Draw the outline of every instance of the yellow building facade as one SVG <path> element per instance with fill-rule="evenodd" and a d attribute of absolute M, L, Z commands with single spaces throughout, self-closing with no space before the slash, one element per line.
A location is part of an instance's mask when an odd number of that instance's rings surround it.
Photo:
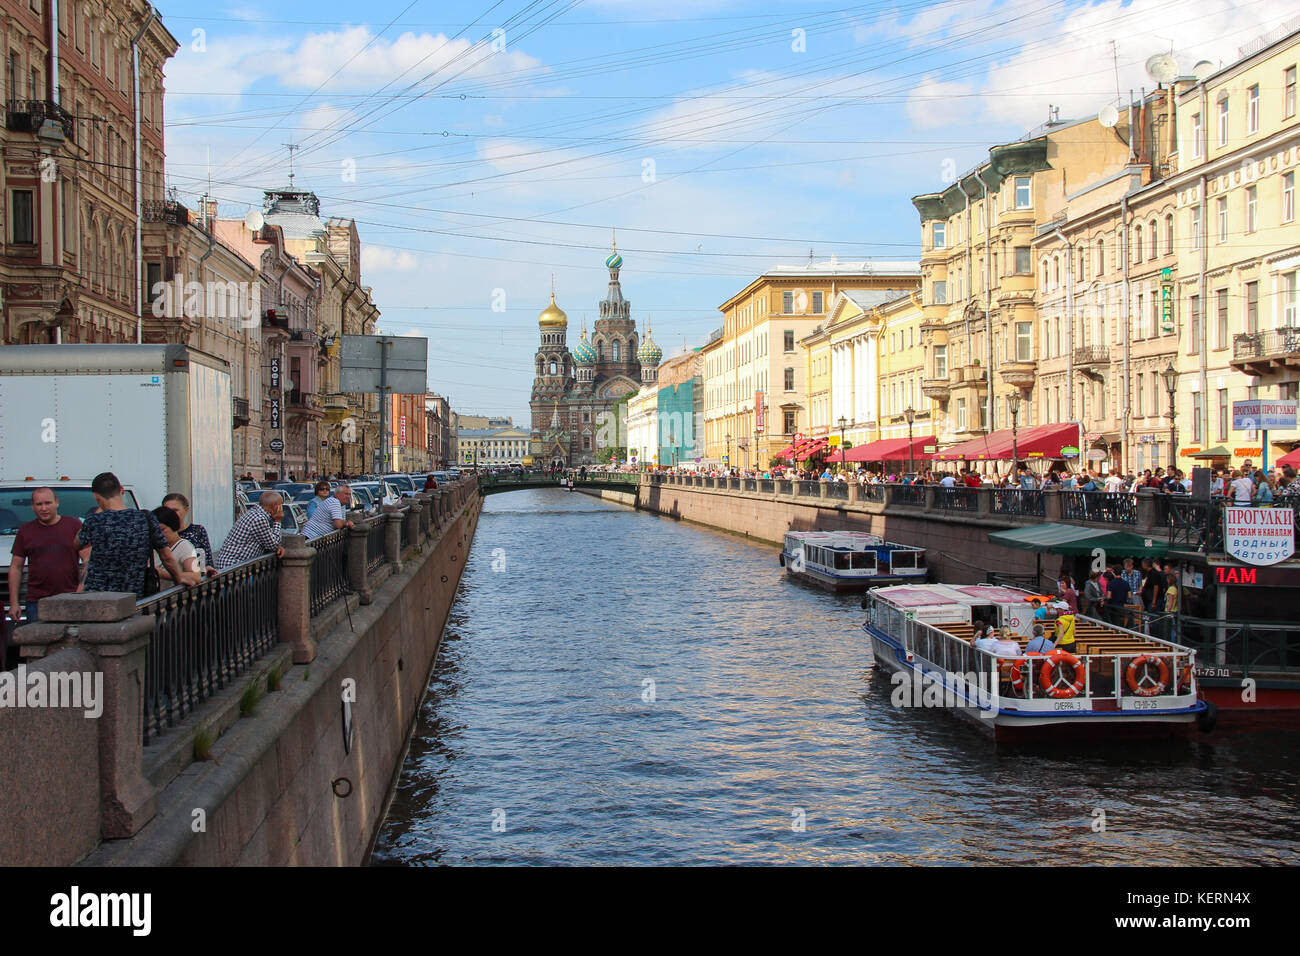
<path fill-rule="evenodd" d="M 1180 467 L 1209 463 L 1237 465 L 1249 458 L 1259 465 L 1264 446 L 1261 432 L 1233 428 L 1232 402 L 1250 399 L 1296 399 L 1300 372 L 1300 224 L 1297 220 L 1297 180 L 1300 176 L 1300 114 L 1297 109 L 1297 65 L 1300 61 L 1300 30 L 1264 37 L 1242 48 L 1239 60 L 1197 82 L 1180 85 L 1176 104 L 1178 141 L 1170 183 L 1177 206 L 1177 294 L 1180 306 L 1176 419 Z M 1268 432 L 1268 461 L 1300 445 L 1300 433 L 1293 429 Z"/>
<path fill-rule="evenodd" d="M 940 406 L 921 391 L 925 367 L 921 330 L 924 315 L 919 291 L 900 294 L 846 289 L 838 294 L 825 325 L 800 341 L 805 353 L 808 394 L 808 434 L 859 446 L 882 439 L 909 437 L 905 409 L 914 410 L 913 437 L 937 432 Z"/>
<path fill-rule="evenodd" d="M 834 259 L 800 266 L 780 266 L 764 273 L 719 307 L 724 319 L 721 334 L 703 348 L 705 391 L 705 441 L 708 458 L 744 468 L 767 464 L 799 434 L 812 435 L 809 401 L 809 364 L 799 343 L 826 320 L 841 291 L 890 292 L 893 298 L 919 288 L 919 267 L 913 262 L 841 262 Z M 837 352 L 837 361 L 850 361 Z M 859 374 L 865 374 L 865 365 L 859 365 Z"/>

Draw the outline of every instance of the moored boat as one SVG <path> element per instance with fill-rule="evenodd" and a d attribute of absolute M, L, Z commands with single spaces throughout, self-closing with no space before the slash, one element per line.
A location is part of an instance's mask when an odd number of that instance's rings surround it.
<path fill-rule="evenodd" d="M 784 547 L 779 560 L 791 576 L 833 591 L 860 591 L 871 587 L 908 581 L 925 581 L 926 571 L 924 549 L 884 541 L 880 536 L 860 531 L 790 531 L 785 536 Z"/>
<path fill-rule="evenodd" d="M 876 665 L 890 672 L 895 685 L 892 700 L 897 705 L 948 709 L 996 738 L 1102 736 L 1119 738 L 1214 728 L 1215 708 L 1198 698 L 1195 650 L 1078 615 L 1066 615 L 1046 631 L 1074 637 L 1073 643 L 1039 653 L 1024 652 L 1035 622 L 1030 593 L 1010 586 L 911 584 L 873 589 L 866 595 L 870 613 L 863 627 L 869 636 Z M 998 631 L 1002 644 L 975 646 L 974 633 L 981 622 Z"/>

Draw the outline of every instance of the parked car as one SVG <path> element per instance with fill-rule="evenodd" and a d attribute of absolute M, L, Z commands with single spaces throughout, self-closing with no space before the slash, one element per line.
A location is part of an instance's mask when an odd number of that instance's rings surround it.
<path fill-rule="evenodd" d="M 304 507 L 296 502 L 286 502 L 283 508 L 283 513 L 281 525 L 284 534 L 299 534 L 308 521 Z"/>
<path fill-rule="evenodd" d="M 399 494 L 403 497 L 413 496 L 422 486 L 417 487 L 410 475 L 402 473 L 391 473 L 383 476 L 382 480 L 386 481 L 397 489 Z"/>
<path fill-rule="evenodd" d="M 382 504 L 399 504 L 402 497 L 400 493 L 392 484 L 385 481 L 375 481 L 373 482 L 359 482 L 352 485 L 353 490 L 360 488 L 368 491 L 372 499 Z"/>
<path fill-rule="evenodd" d="M 375 499 L 370 489 L 360 484 L 351 484 L 352 494 L 352 510 L 357 510 L 368 516 L 376 512 Z"/>

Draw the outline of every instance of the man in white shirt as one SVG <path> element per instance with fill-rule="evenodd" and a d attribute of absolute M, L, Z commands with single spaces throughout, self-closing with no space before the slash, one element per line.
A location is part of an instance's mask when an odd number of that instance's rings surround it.
<path fill-rule="evenodd" d="M 1237 506 L 1250 506 L 1254 493 L 1254 483 L 1250 478 L 1234 470 L 1230 487 L 1234 497 L 1234 501 Z"/>
<path fill-rule="evenodd" d="M 953 488 L 956 484 L 956 478 L 950 473 L 944 476 L 940 483 L 941 486 L 947 488 Z"/>
<path fill-rule="evenodd" d="M 1112 470 L 1110 474 L 1106 479 L 1104 485 L 1105 491 L 1109 493 L 1117 493 L 1123 491 L 1123 480 L 1116 470 Z"/>
<path fill-rule="evenodd" d="M 311 518 L 303 528 L 303 536 L 309 540 L 329 534 L 336 530 L 353 527 L 353 523 L 346 519 L 346 509 L 351 497 L 350 487 L 345 484 L 340 484 L 333 495 L 320 499 Z M 329 483 L 322 483 L 327 491 Z"/>

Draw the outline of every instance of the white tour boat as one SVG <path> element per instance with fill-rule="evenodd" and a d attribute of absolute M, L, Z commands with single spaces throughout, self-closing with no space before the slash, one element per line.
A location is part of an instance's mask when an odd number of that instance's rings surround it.
<path fill-rule="evenodd" d="M 863 627 L 869 636 L 876 666 L 890 671 L 895 684 L 892 701 L 898 706 L 937 707 L 951 710 L 997 738 L 1020 736 L 1104 735 L 1135 736 L 1144 731 L 1212 730 L 1216 708 L 1199 699 L 1193 649 L 1078 615 L 1064 615 L 1057 621 L 1044 621 L 1047 636 L 1061 645 L 1045 653 L 1025 653 L 1035 622 L 1031 593 L 1006 586 L 917 584 L 872 589 L 866 596 L 870 614 Z M 1002 645 L 975 647 L 972 634 L 978 621 L 1002 630 Z"/>
<path fill-rule="evenodd" d="M 786 533 L 784 547 L 779 560 L 791 576 L 833 591 L 863 590 L 875 586 L 906 581 L 924 581 L 927 573 L 924 549 L 887 542 L 877 535 L 858 531 L 792 531 Z"/>

